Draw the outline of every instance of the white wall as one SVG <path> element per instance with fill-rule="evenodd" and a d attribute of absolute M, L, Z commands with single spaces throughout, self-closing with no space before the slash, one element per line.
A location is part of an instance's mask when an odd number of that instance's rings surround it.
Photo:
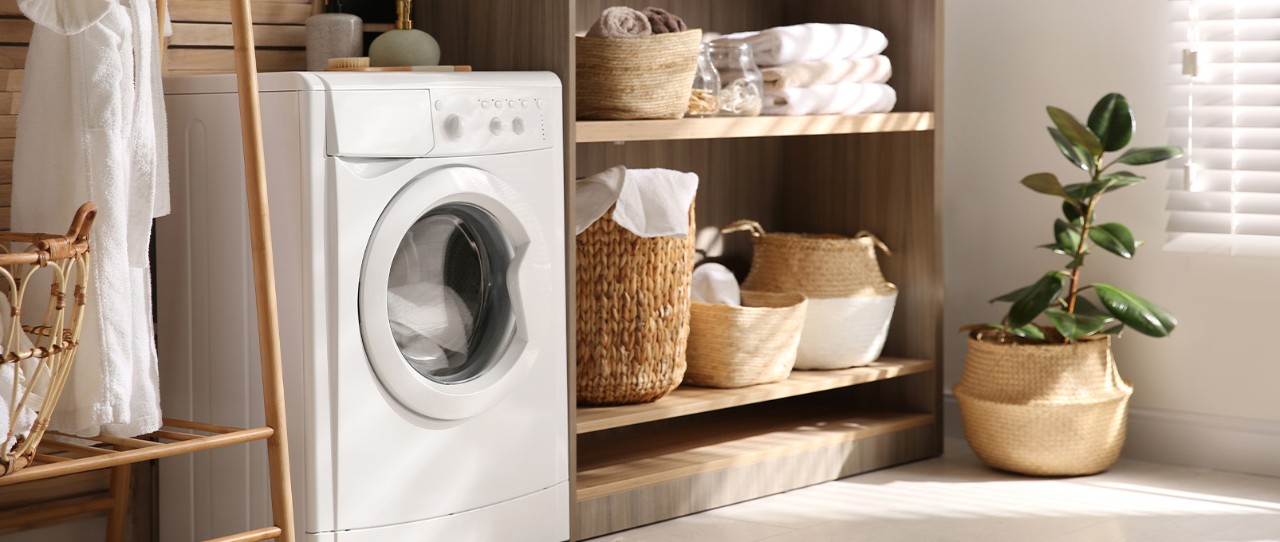
<path fill-rule="evenodd" d="M 1046 132 L 1045 105 L 1059 106 L 1084 118 L 1098 97 L 1113 91 L 1127 95 L 1135 109 L 1138 127 L 1136 145 L 1165 145 L 1168 0 L 1030 0 L 947 0 L 945 22 L 944 214 L 946 282 L 946 389 L 959 378 L 965 353 L 964 336 L 954 331 L 963 324 L 997 320 L 1008 305 L 988 305 L 985 300 L 1031 282 L 1045 271 L 1063 264 L 1063 257 L 1032 247 L 1052 241 L 1052 222 L 1059 212 L 1058 200 L 1031 192 L 1017 183 L 1025 174 L 1052 170 L 1066 183 L 1086 180 L 1060 156 Z M 1101 218 L 1127 223 L 1147 244 L 1130 263 L 1097 250 L 1085 270 L 1085 280 L 1115 283 L 1165 306 L 1179 316 L 1179 327 L 1170 338 L 1157 340 L 1129 332 L 1115 347 L 1122 374 L 1136 385 L 1134 423 L 1155 415 L 1164 420 L 1193 419 L 1202 425 L 1244 424 L 1254 430 L 1280 435 L 1280 272 L 1280 260 L 1167 253 L 1162 250 L 1166 175 L 1162 165 L 1140 169 L 1151 181 L 1107 197 L 1099 210 Z M 1180 422 L 1140 428 L 1142 438 L 1184 443 L 1191 434 Z M 1237 470 L 1251 470 L 1241 465 L 1218 465 Z"/>

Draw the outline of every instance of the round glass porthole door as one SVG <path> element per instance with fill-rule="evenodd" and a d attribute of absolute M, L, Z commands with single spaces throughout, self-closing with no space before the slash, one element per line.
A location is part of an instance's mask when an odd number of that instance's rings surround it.
<path fill-rule="evenodd" d="M 529 236 L 537 220 L 510 185 L 487 171 L 468 167 L 446 167 L 420 173 L 406 183 L 387 204 L 369 236 L 359 276 L 358 304 L 360 335 L 369 364 L 381 386 L 401 405 L 420 415 L 440 420 L 459 420 L 479 415 L 508 398 L 540 360 L 540 341 L 531 341 L 527 311 L 529 295 L 539 299 L 536 287 L 553 281 L 545 266 L 530 263 L 545 261 L 544 249 Z"/>
<path fill-rule="evenodd" d="M 494 366 L 509 346 L 515 333 L 515 316 L 506 279 L 515 252 L 495 218 L 483 209 L 466 203 L 449 203 L 432 209 L 415 222 L 404 235 L 393 257 L 388 275 L 386 313 L 392 337 L 405 363 L 419 375 L 439 384 L 457 384 L 475 379 Z"/>

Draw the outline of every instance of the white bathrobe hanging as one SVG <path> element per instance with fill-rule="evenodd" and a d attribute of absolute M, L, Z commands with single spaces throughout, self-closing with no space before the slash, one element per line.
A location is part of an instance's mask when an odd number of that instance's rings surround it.
<path fill-rule="evenodd" d="M 160 81 L 155 4 L 153 0 L 18 0 L 22 12 L 36 23 L 26 62 L 15 150 L 12 227 L 15 231 L 63 232 L 77 207 L 85 201 L 95 201 L 99 210 L 92 239 L 91 293 L 74 369 L 53 419 L 52 428 L 82 436 L 98 434 L 135 435 L 157 429 L 161 422 L 151 303 L 151 287 L 148 251 L 152 218 L 167 214 L 169 206 L 166 125 Z"/>

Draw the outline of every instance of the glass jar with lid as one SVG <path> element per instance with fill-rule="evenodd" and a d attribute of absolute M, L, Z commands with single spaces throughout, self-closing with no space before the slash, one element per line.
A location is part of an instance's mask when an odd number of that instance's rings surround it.
<path fill-rule="evenodd" d="M 692 117 L 711 117 L 719 114 L 719 96 L 721 85 L 719 74 L 710 57 L 710 47 L 706 44 L 702 44 L 700 49 L 699 56 L 691 93 L 689 106 L 686 115 Z"/>
<path fill-rule="evenodd" d="M 719 98 L 720 115 L 735 116 L 756 116 L 761 113 L 764 94 L 762 74 L 755 62 L 752 49 L 748 44 L 732 45 L 717 45 L 713 43 L 710 47 L 710 56 L 712 63 L 720 74 L 721 88 Z"/>

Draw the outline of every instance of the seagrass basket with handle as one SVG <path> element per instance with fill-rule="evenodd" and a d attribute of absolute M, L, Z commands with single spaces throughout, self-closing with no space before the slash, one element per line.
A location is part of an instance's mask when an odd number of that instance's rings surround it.
<path fill-rule="evenodd" d="M 840 235 L 766 232 L 759 222 L 740 220 L 723 227 L 723 233 L 744 231 L 752 234 L 753 254 L 750 270 L 742 286 L 743 290 L 802 294 L 807 297 L 806 312 L 794 369 L 839 369 L 870 364 L 879 357 L 885 343 L 898 291 L 883 275 L 876 256 L 877 250 L 889 254 L 888 248 L 875 235 L 864 231 L 850 237 Z"/>
<path fill-rule="evenodd" d="M 0 361 L 0 401 L 3 405 L 4 441 L 0 456 L 0 476 L 16 472 L 31 463 L 69 376 L 78 346 L 88 292 L 90 257 L 89 237 L 96 214 L 95 204 L 87 203 L 78 208 L 67 234 L 0 232 L 0 290 L 7 307 L 0 306 L 0 346 L 4 347 Z M 38 317 L 23 313 L 24 308 L 37 311 Z"/>

